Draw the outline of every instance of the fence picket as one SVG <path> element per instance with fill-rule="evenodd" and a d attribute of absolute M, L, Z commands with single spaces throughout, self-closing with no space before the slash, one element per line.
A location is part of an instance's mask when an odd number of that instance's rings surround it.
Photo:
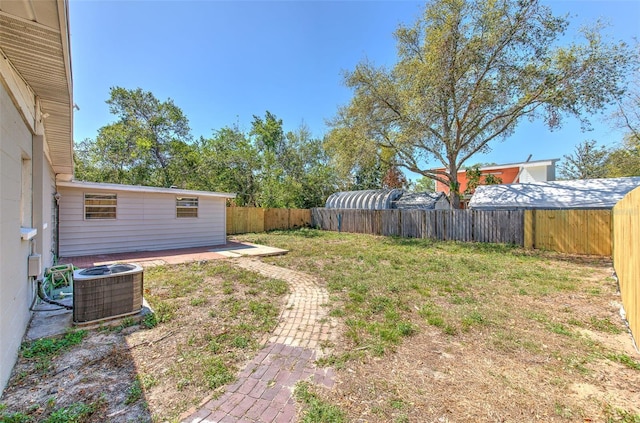
<path fill-rule="evenodd" d="M 615 205 L 612 212 L 613 218 L 613 262 L 619 284 L 621 296 L 629 326 L 637 344 L 640 339 L 640 246 L 637 237 L 640 232 L 640 188 L 636 188 Z"/>
<path fill-rule="evenodd" d="M 341 231 L 389 236 L 396 236 L 444 240 L 488 242 L 505 243 L 523 245 L 524 239 L 524 211 L 434 210 L 373 210 L 327 209 L 317 208 L 312 210 L 312 225 L 321 229 L 333 231 L 339 230 L 334 222 L 341 220 Z"/>

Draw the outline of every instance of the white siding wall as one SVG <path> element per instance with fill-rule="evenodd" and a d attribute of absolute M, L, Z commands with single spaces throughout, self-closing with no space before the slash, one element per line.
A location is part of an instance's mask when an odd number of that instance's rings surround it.
<path fill-rule="evenodd" d="M 27 275 L 27 258 L 30 252 L 30 242 L 21 240 L 20 235 L 20 227 L 22 223 L 21 200 L 23 168 L 23 159 L 30 159 L 32 152 L 32 134 L 17 111 L 3 84 L 0 82 L 0 389 L 4 388 L 16 359 L 20 344 L 30 318 L 29 308 L 33 293 L 33 285 Z M 24 206 L 28 207 L 31 202 L 31 190 L 25 193 Z"/>
<path fill-rule="evenodd" d="M 91 190 L 86 193 L 117 193 L 117 220 L 85 220 L 83 202 L 85 190 L 78 188 L 58 187 L 61 197 L 60 204 L 60 256 L 69 257 L 82 255 L 155 250 L 224 244 L 226 240 L 226 203 L 225 198 L 199 197 L 198 218 L 176 218 L 176 195 L 141 192 Z"/>
<path fill-rule="evenodd" d="M 545 165 L 543 166 L 536 166 L 528 167 L 524 168 L 520 176 L 519 181 L 521 183 L 541 182 L 549 180 L 548 177 L 548 173 L 547 168 L 549 167 Z"/>

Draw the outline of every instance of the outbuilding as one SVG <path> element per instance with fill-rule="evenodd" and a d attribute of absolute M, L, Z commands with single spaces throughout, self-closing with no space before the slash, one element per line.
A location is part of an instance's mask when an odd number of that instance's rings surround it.
<path fill-rule="evenodd" d="M 503 185 L 491 185 L 479 186 L 470 200 L 469 208 L 477 210 L 565 209 L 611 209 L 628 193 L 640 185 L 640 177 L 624 177 L 620 178 L 611 178 L 539 182 Z"/>
<path fill-rule="evenodd" d="M 445 193 L 424 192 L 418 193 L 407 193 L 400 189 L 381 189 L 379 190 L 366 190 L 337 192 L 330 195 L 325 204 L 325 208 L 344 209 L 361 209 L 378 210 L 401 209 L 420 209 L 424 210 L 439 209 L 449 209 L 449 203 Z"/>
<path fill-rule="evenodd" d="M 378 210 L 391 209 L 393 202 L 402 196 L 403 191 L 398 189 L 383 189 L 379 190 L 369 190 L 347 191 L 337 192 L 330 195 L 327 199 L 325 205 L 326 208 L 342 209 L 363 209 Z"/>
<path fill-rule="evenodd" d="M 418 193 L 403 193 L 403 195 L 393 203 L 393 209 L 412 210 L 441 210 L 450 208 L 450 204 L 446 195 L 442 192 L 422 192 Z"/>
<path fill-rule="evenodd" d="M 235 194 L 177 189 L 88 182 L 70 181 L 57 183 L 59 212 L 58 255 L 65 257 L 123 252 L 146 251 L 226 244 L 226 199 L 235 198 Z"/>

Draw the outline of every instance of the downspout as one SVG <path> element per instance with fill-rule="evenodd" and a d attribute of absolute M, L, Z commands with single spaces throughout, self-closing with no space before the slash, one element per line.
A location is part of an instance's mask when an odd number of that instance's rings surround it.
<path fill-rule="evenodd" d="M 61 196 L 58 191 L 54 194 L 55 204 L 55 220 L 56 218 L 55 227 L 55 239 L 54 264 L 57 264 L 59 257 L 59 236 L 60 232 L 59 228 L 60 222 L 60 210 L 59 203 Z"/>

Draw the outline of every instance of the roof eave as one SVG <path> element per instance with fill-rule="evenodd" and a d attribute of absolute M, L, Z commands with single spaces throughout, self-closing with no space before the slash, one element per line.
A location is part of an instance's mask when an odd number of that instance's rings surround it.
<path fill-rule="evenodd" d="M 140 193 L 147 193 L 166 194 L 190 196 L 199 196 L 225 198 L 231 199 L 236 197 L 236 193 L 227 193 L 204 191 L 179 189 L 175 188 L 170 188 L 154 187 L 130 185 L 79 181 L 60 181 L 56 184 L 60 187 L 91 190 L 135 192 Z"/>

